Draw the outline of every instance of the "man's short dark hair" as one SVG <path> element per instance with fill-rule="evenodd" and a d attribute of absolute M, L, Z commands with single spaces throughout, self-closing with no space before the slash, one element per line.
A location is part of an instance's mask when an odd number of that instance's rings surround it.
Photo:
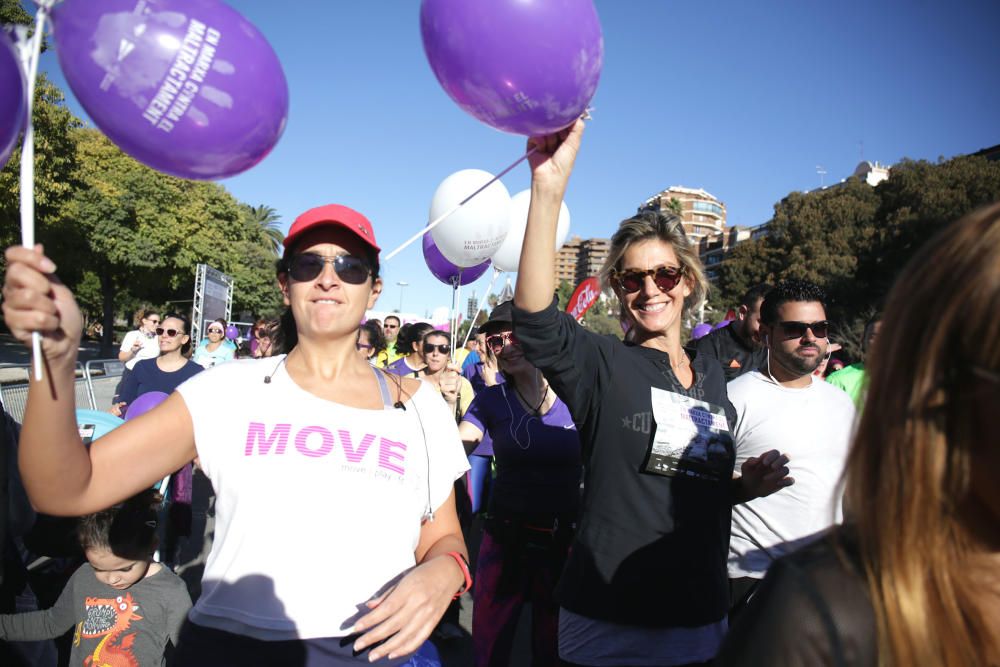
<path fill-rule="evenodd" d="M 772 289 L 771 285 L 766 283 L 762 283 L 753 286 L 741 297 L 739 305 L 748 307 L 751 311 L 758 301 L 766 297 L 767 293 Z"/>
<path fill-rule="evenodd" d="M 390 319 L 394 319 L 397 323 L 398 326 L 401 322 L 400 318 L 394 315 L 388 315 L 384 318 L 384 322 L 386 322 Z"/>
<path fill-rule="evenodd" d="M 816 284 L 806 281 L 792 279 L 780 282 L 771 289 L 765 297 L 761 309 L 761 321 L 770 326 L 777 324 L 778 320 L 778 310 L 783 304 L 791 302 L 819 302 L 826 310 L 826 303 L 827 297 L 824 291 Z"/>
<path fill-rule="evenodd" d="M 759 285 L 755 285 L 746 291 L 746 292 L 740 300 L 740 305 L 745 306 L 751 310 L 757 305 L 757 302 L 764 298 L 773 288 L 768 283 L 760 283 Z"/>

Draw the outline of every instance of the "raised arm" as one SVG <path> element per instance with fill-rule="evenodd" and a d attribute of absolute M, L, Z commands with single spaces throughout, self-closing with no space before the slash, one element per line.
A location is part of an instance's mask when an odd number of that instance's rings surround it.
<path fill-rule="evenodd" d="M 44 255 L 41 246 L 31 249 L 12 247 L 5 252 L 8 265 L 3 291 L 5 320 L 15 338 L 29 345 L 32 331 L 40 331 L 45 361 L 43 379 L 38 381 L 31 377 L 19 448 L 19 464 L 25 488 L 35 508 L 48 514 L 74 516 L 98 511 L 138 493 L 195 457 L 192 421 L 182 398 L 176 393 L 156 409 L 104 436 L 88 450 L 81 442 L 76 424 L 74 381 L 76 355 L 82 331 L 80 312 L 72 295 L 54 273 L 56 266 Z"/>
<path fill-rule="evenodd" d="M 579 119 L 572 127 L 548 136 L 530 138 L 528 145 L 539 149 L 529 159 L 532 171 L 531 198 L 524 240 L 521 253 L 514 301 L 518 308 L 530 312 L 539 312 L 550 304 L 554 290 L 555 241 L 559 211 L 580 145 L 585 123 Z"/>

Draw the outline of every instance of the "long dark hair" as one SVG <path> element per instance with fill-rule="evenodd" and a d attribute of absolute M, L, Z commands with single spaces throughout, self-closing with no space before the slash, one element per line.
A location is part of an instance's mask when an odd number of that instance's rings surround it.
<path fill-rule="evenodd" d="M 378 356 L 381 352 L 385 351 L 387 346 L 382 327 L 376 320 L 369 320 L 361 325 L 361 329 L 367 332 L 369 343 L 373 348 L 374 356 Z"/>
<path fill-rule="evenodd" d="M 157 514 L 162 498 L 156 490 L 148 489 L 106 510 L 80 517 L 77 524 L 77 537 L 83 550 L 106 549 L 118 557 L 129 560 L 150 560 L 158 545 L 157 528 Z"/>
<path fill-rule="evenodd" d="M 278 326 L 273 330 L 272 335 L 274 354 L 287 354 L 297 345 L 298 335 L 296 323 L 290 305 L 284 309 L 278 321 Z M 371 270 L 371 279 L 373 283 L 379 278 L 380 265 L 378 253 L 368 246 L 364 246 L 364 257 Z M 292 258 L 296 253 L 296 245 L 285 248 L 283 256 L 276 262 L 276 274 L 279 278 L 283 274 L 287 276 Z"/>

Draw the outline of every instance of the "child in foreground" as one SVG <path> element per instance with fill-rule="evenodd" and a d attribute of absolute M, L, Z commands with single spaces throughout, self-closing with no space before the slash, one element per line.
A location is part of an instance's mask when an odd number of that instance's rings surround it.
<path fill-rule="evenodd" d="M 152 560 L 157 545 L 156 510 L 160 502 L 160 495 L 151 489 L 107 510 L 79 518 L 77 533 L 87 560 L 73 575 L 53 607 L 43 611 L 0 615 L 0 640 L 27 641 L 55 638 L 75 626 L 70 665 L 122 664 L 143 667 L 165 665 L 164 654 L 168 640 L 175 645 L 191 602 L 186 586 L 171 570 Z"/>

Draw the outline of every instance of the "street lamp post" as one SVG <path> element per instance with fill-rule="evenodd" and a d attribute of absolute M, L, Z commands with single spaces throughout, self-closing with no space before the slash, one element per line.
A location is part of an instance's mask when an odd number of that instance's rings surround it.
<path fill-rule="evenodd" d="M 400 290 L 399 304 L 399 308 L 397 312 L 402 312 L 403 298 L 403 289 L 409 285 L 409 283 L 405 281 L 397 281 L 397 286 L 399 286 Z"/>

